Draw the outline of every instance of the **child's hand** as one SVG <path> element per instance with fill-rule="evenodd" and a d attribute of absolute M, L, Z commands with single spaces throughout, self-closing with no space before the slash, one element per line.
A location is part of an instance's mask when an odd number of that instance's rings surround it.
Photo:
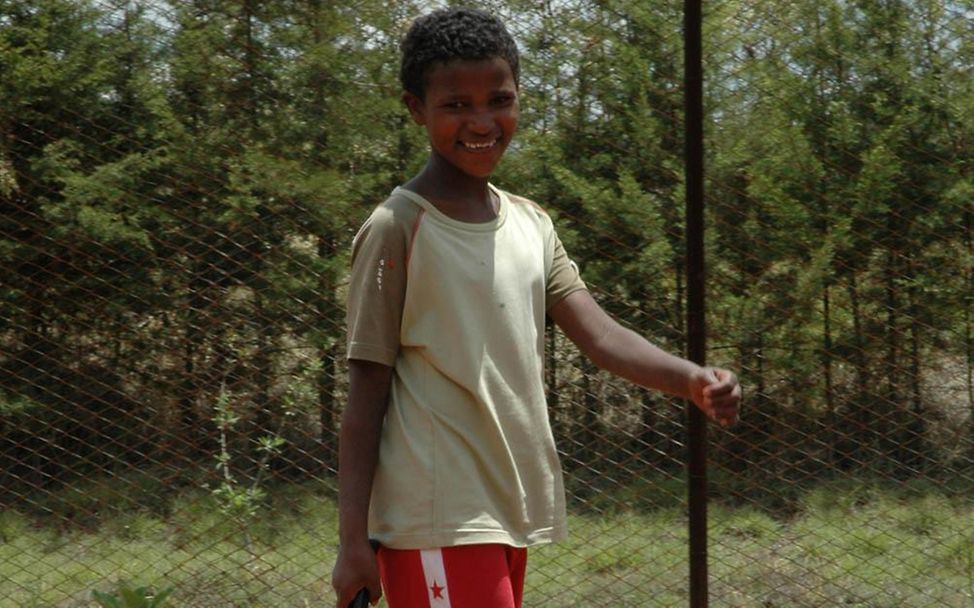
<path fill-rule="evenodd" d="M 691 398 L 700 409 L 723 427 L 727 427 L 737 423 L 741 397 L 741 388 L 735 375 L 730 371 L 718 368 L 708 367 L 703 367 L 691 377 L 690 386 Z"/>
<path fill-rule="evenodd" d="M 332 584 L 337 596 L 336 608 L 346 608 L 362 588 L 368 588 L 372 605 L 377 603 L 381 593 L 376 555 L 370 544 L 366 541 L 362 543 L 348 546 L 344 544 L 340 547 L 338 557 L 332 573 Z"/>

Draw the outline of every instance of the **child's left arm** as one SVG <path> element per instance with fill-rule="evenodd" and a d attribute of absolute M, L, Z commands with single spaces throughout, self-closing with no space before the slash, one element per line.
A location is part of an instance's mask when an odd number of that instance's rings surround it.
<path fill-rule="evenodd" d="M 551 307 L 548 313 L 565 334 L 599 367 L 644 387 L 660 390 L 679 397 L 691 400 L 709 416 L 724 427 L 736 423 L 741 396 L 741 389 L 734 373 L 723 369 L 702 366 L 665 352 L 634 332 L 623 327 L 606 313 L 586 289 L 573 292 Z"/>

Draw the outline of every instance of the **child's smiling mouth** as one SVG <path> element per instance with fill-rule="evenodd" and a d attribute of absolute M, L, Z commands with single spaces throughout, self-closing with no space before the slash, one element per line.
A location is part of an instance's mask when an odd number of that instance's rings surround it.
<path fill-rule="evenodd" d="M 475 142 L 461 141 L 460 143 L 463 148 L 469 151 L 485 151 L 490 149 L 497 145 L 501 138 L 496 138 L 491 140 L 483 142 Z"/>

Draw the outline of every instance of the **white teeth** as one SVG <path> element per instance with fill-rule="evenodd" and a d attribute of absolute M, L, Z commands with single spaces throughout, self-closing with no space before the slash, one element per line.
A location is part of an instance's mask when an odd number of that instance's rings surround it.
<path fill-rule="evenodd" d="M 464 146 L 471 149 L 485 149 L 493 146 L 497 141 L 490 141 L 492 142 L 478 143 L 463 142 Z"/>

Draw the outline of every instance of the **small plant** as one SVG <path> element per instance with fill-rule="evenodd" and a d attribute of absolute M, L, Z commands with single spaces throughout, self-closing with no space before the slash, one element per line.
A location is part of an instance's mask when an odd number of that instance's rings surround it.
<path fill-rule="evenodd" d="M 264 493 L 257 483 L 259 479 L 249 486 L 240 483 L 234 476 L 231 470 L 232 457 L 229 448 L 229 434 L 240 420 L 240 416 L 235 413 L 231 406 L 231 397 L 224 386 L 222 386 L 216 403 L 214 420 L 219 431 L 220 451 L 216 458 L 216 467 L 222 477 L 222 483 L 211 492 L 217 500 L 222 512 L 231 517 L 247 519 L 256 515 L 260 502 L 264 497 Z"/>
<path fill-rule="evenodd" d="M 224 382 L 221 386 L 214 408 L 213 420 L 219 432 L 219 452 L 216 457 L 216 468 L 221 477 L 220 485 L 210 490 L 223 514 L 243 523 L 243 537 L 245 549 L 251 550 L 251 543 L 248 522 L 256 518 L 268 495 L 263 487 L 272 459 L 280 454 L 286 443 L 283 434 L 285 427 L 297 418 L 298 412 L 314 404 L 315 396 L 309 378 L 315 377 L 320 370 L 320 364 L 313 362 L 305 365 L 302 371 L 293 377 L 282 399 L 282 413 L 277 429 L 257 439 L 256 452 L 259 456 L 256 473 L 248 482 L 242 482 L 234 474 L 232 468 L 233 456 L 231 452 L 229 437 L 242 418 L 234 409 L 232 394 L 228 391 Z"/>
<path fill-rule="evenodd" d="M 0 544 L 8 543 L 21 536 L 29 529 L 29 525 L 25 519 L 18 513 L 11 511 L 0 511 Z"/>
<path fill-rule="evenodd" d="M 166 603 L 167 599 L 174 589 L 170 588 L 155 593 L 146 587 L 140 587 L 134 588 L 125 582 L 119 582 L 117 593 L 104 593 L 96 590 L 92 591 L 93 597 L 102 608 L 162 608 Z"/>

